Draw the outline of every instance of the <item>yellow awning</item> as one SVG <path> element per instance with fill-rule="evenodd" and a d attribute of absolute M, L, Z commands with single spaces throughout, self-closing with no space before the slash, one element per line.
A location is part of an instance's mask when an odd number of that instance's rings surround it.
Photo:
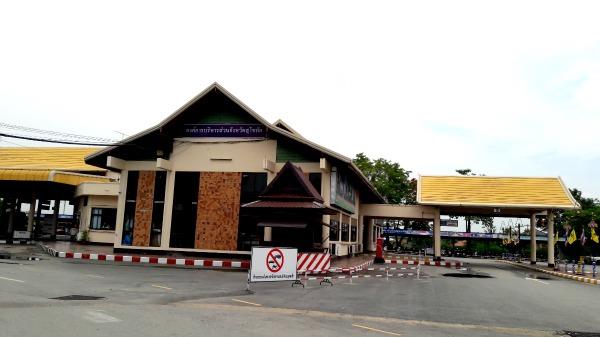
<path fill-rule="evenodd" d="M 559 177 L 543 178 L 508 177 L 464 176 L 421 176 L 418 181 L 417 202 L 424 205 L 451 206 L 496 207 L 529 208 L 562 209 L 577 209 L 579 206 Z"/>
<path fill-rule="evenodd" d="M 84 182 L 112 182 L 110 178 L 98 176 L 52 170 L 41 170 L 19 169 L 0 169 L 0 181 L 44 181 L 65 184 L 76 186 Z"/>
<path fill-rule="evenodd" d="M 72 147 L 43 147 L 33 148 L 25 147 L 21 148 L 11 147 L 0 147 L 0 168 L 7 169 L 23 169 L 46 170 L 81 171 L 92 171 L 101 172 L 105 171 L 104 169 L 85 164 L 84 158 L 88 155 L 98 151 L 98 148 L 94 148 L 88 147 L 84 148 Z"/>

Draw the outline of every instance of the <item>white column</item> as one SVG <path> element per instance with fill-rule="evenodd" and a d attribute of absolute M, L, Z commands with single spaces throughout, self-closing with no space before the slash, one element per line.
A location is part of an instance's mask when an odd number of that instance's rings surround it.
<path fill-rule="evenodd" d="M 530 257 L 530 263 L 532 264 L 536 264 L 536 219 L 535 214 L 532 214 L 530 220 L 530 248 L 531 252 Z"/>
<path fill-rule="evenodd" d="M 434 219 L 433 237 L 434 243 L 434 255 L 435 260 L 441 260 L 441 236 L 440 225 L 441 227 L 440 221 L 440 215 L 439 210 L 437 210 Z"/>
<path fill-rule="evenodd" d="M 31 200 L 28 215 L 27 231 L 30 233 L 30 238 L 32 238 L 33 224 L 34 219 L 35 215 L 36 201 L 35 192 L 32 192 Z"/>
<path fill-rule="evenodd" d="M 52 223 L 52 237 L 55 238 L 56 238 L 57 227 L 59 215 L 60 205 L 60 200 L 56 199 L 58 200 L 54 200 L 54 205 Z M 69 234 L 67 233 L 66 233 L 64 234 Z"/>
<path fill-rule="evenodd" d="M 172 220 L 172 212 L 174 196 L 175 179 L 175 175 L 176 171 L 167 171 L 166 180 L 165 194 L 165 198 L 163 208 L 163 220 L 161 234 L 161 248 L 169 248 L 170 244 L 170 239 Z"/>
<path fill-rule="evenodd" d="M 126 202 L 126 195 L 128 179 L 128 171 L 122 170 L 120 176 L 120 184 L 118 197 L 118 201 L 115 230 L 115 236 L 114 247 L 119 248 L 121 247 L 122 239 L 122 235 L 124 224 L 124 217 Z"/>
<path fill-rule="evenodd" d="M 264 239 L 262 239 L 266 242 L 271 242 L 272 240 L 272 228 L 270 227 L 264 227 Z"/>
<path fill-rule="evenodd" d="M 551 210 L 548 210 L 547 221 L 548 240 L 547 244 L 548 266 L 550 267 L 554 267 L 555 262 L 554 255 L 554 215 Z"/>

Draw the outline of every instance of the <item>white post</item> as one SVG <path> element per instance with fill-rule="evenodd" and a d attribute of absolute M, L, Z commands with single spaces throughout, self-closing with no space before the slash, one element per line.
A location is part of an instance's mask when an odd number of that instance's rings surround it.
<path fill-rule="evenodd" d="M 161 232 L 161 239 L 160 248 L 170 248 L 170 241 L 172 222 L 172 215 L 174 195 L 175 177 L 176 171 L 167 171 L 165 191 L 165 197 L 163 207 L 163 222 Z"/>
<path fill-rule="evenodd" d="M 441 244 L 440 217 L 439 210 L 437 210 L 434 219 L 433 237 L 434 243 L 434 260 L 436 261 L 440 261 L 441 259 Z"/>
<path fill-rule="evenodd" d="M 536 264 L 536 246 L 537 248 L 536 241 L 536 219 L 535 214 L 532 214 L 530 220 L 530 248 L 531 252 L 530 257 L 530 263 L 532 264 Z"/>
<path fill-rule="evenodd" d="M 27 231 L 29 232 L 30 238 L 30 239 L 34 236 L 32 236 L 34 217 L 35 217 L 36 201 L 35 192 L 32 192 L 32 193 L 28 215 Z"/>
<path fill-rule="evenodd" d="M 546 212 L 548 213 L 547 218 L 547 226 L 548 236 L 547 247 L 548 263 L 548 267 L 553 268 L 554 268 L 555 263 L 554 254 L 554 215 L 550 209 Z"/>

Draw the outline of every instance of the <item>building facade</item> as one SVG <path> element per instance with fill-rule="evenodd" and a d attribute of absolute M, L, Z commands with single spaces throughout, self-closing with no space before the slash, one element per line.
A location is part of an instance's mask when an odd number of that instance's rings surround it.
<path fill-rule="evenodd" d="M 220 86 L 215 83 L 159 124 L 127 139 L 117 146 L 108 147 L 87 157 L 85 163 L 121 173 L 117 205 L 114 247 L 121 250 L 149 250 L 236 254 L 248 254 L 251 246 L 276 243 L 297 247 L 302 250 L 326 250 L 340 256 L 361 252 L 372 245 L 373 236 L 361 222 L 360 212 L 362 203 L 384 203 L 382 198 L 350 159 L 309 141 L 283 122 L 269 123 Z M 260 212 L 249 205 L 261 199 L 268 200 Z M 277 187 L 270 188 L 273 180 L 278 180 Z M 269 196 L 263 195 L 267 188 L 272 192 Z M 280 172 L 287 165 L 289 173 Z M 285 177 L 276 179 L 279 173 Z"/>

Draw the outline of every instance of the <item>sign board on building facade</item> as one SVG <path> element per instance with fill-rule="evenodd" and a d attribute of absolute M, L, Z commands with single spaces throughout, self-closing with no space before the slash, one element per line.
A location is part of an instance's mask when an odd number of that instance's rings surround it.
<path fill-rule="evenodd" d="M 448 227 L 458 227 L 458 220 L 456 219 L 449 219 L 445 220 L 443 218 L 440 222 L 441 226 Z"/>
<path fill-rule="evenodd" d="M 251 263 L 249 279 L 249 282 L 262 282 L 285 281 L 295 281 L 297 278 L 297 262 L 298 250 L 294 248 L 262 247 L 252 247 Z"/>
<path fill-rule="evenodd" d="M 259 124 L 184 124 L 183 137 L 195 137 L 218 138 L 266 138 L 266 126 Z"/>
<path fill-rule="evenodd" d="M 355 191 L 349 180 L 347 176 L 341 173 L 336 167 L 331 167 L 331 199 L 330 204 L 335 205 L 351 213 L 355 213 Z"/>
<path fill-rule="evenodd" d="M 19 231 L 15 230 L 13 233 L 13 238 L 16 239 L 30 239 L 31 233 L 27 231 Z"/>

